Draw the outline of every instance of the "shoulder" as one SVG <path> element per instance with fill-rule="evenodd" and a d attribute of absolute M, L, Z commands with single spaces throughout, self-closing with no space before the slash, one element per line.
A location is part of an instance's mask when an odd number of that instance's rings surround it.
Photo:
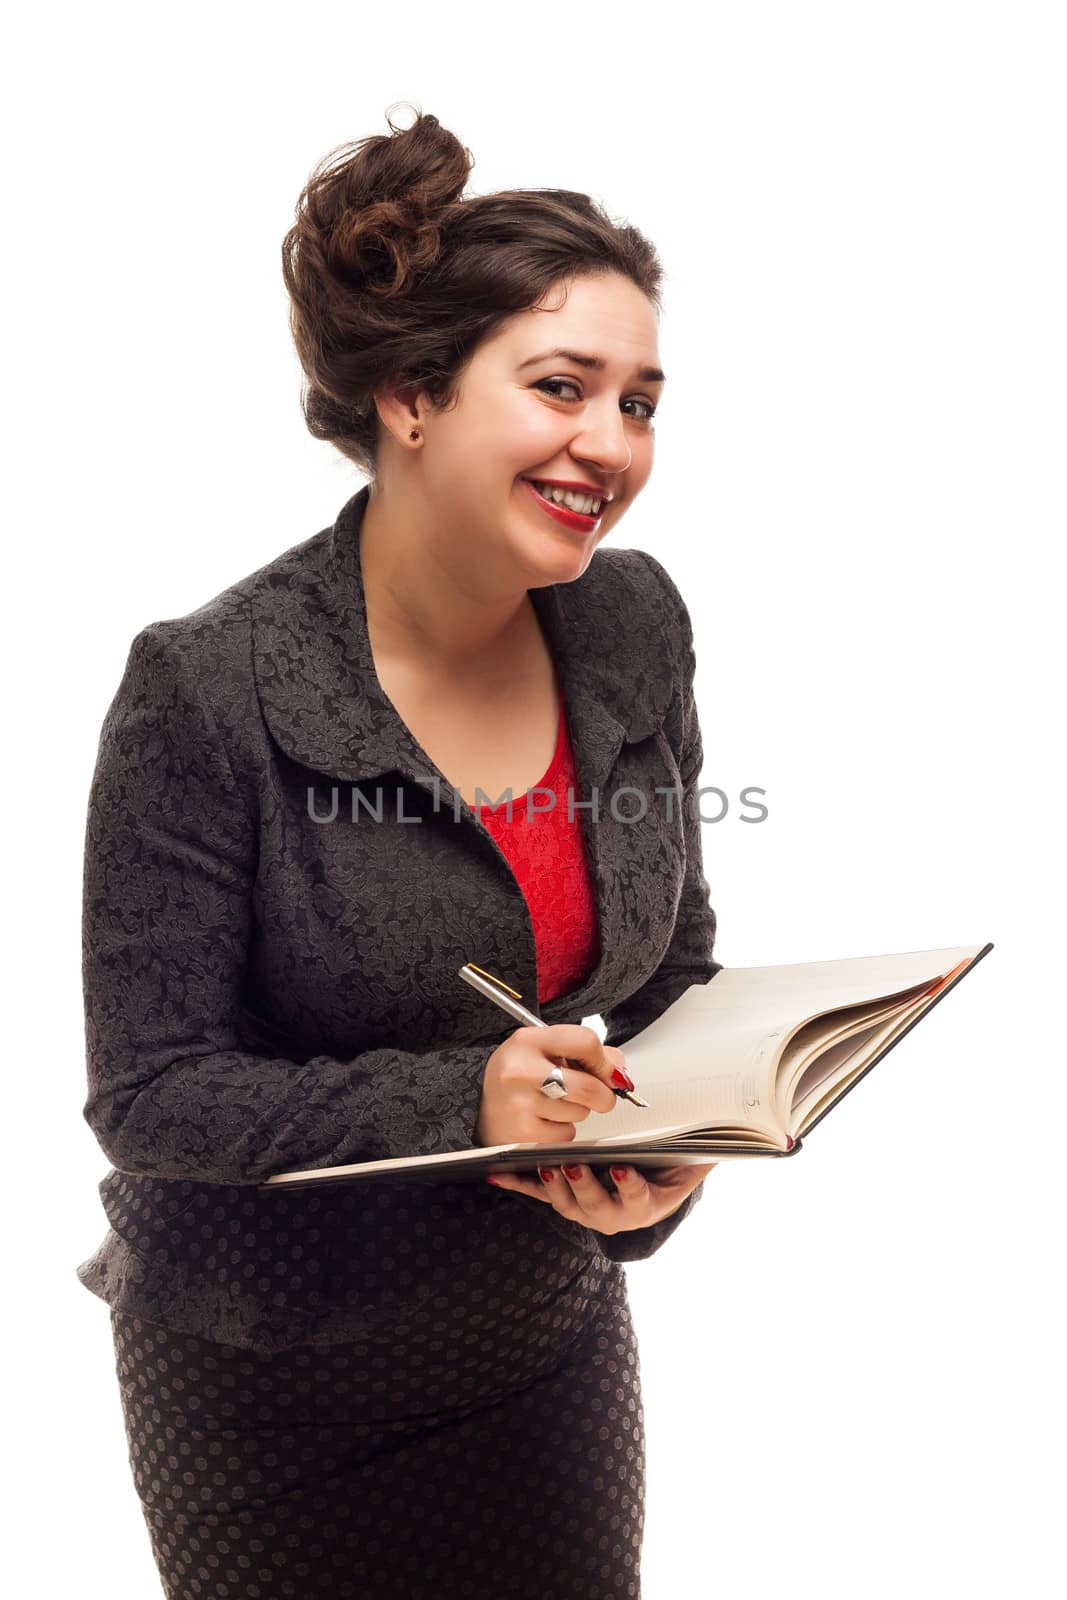
<path fill-rule="evenodd" d="M 590 568 L 601 562 L 600 583 L 605 611 L 616 617 L 615 640 L 605 631 L 606 653 L 617 647 L 620 621 L 626 636 L 626 691 L 633 701 L 642 697 L 655 716 L 662 709 L 662 726 L 682 762 L 697 725 L 694 696 L 696 657 L 693 628 L 689 610 L 675 581 L 660 560 L 644 550 L 632 549 L 600 550 Z"/>
<path fill-rule="evenodd" d="M 266 586 L 287 585 L 318 566 L 325 554 L 332 529 L 327 528 L 283 551 L 188 612 L 147 622 L 130 644 L 130 659 L 164 671 L 211 701 L 253 688 L 253 613 L 255 596 Z"/>
<path fill-rule="evenodd" d="M 186 613 L 145 623 L 133 642 L 145 651 L 169 655 L 177 664 L 208 673 L 248 658 L 251 649 L 253 598 L 264 585 L 287 582 L 302 569 L 310 568 L 324 549 L 330 530 L 326 529 L 289 548 Z"/>
<path fill-rule="evenodd" d="M 633 549 L 617 552 L 631 559 L 632 582 L 636 583 L 654 613 L 666 623 L 679 625 L 691 634 L 691 621 L 685 601 L 676 583 L 662 563 L 649 552 Z"/>
<path fill-rule="evenodd" d="M 279 554 L 186 613 L 157 619 L 143 625 L 129 645 L 123 679 L 110 708 L 109 718 L 133 703 L 155 708 L 189 728 L 205 730 L 212 740 L 221 737 L 239 770 L 256 761 L 261 754 L 257 731 L 261 722 L 254 657 L 254 598 L 264 585 L 294 583 L 321 560 L 330 532 L 328 528 Z"/>
<path fill-rule="evenodd" d="M 693 644 L 693 633 L 690 613 L 677 584 L 660 561 L 648 552 L 634 548 L 600 547 L 577 585 L 586 585 L 586 602 L 647 631 L 644 637 L 662 653 L 664 648 L 679 666 L 685 666 Z"/>

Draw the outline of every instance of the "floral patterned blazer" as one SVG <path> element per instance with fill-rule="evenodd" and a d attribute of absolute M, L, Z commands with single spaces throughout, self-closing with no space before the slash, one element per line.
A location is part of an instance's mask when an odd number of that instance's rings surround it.
<path fill-rule="evenodd" d="M 268 1347 L 303 1337 L 347 1337 L 368 1313 L 353 1260 L 372 1249 L 383 1187 L 410 1222 L 463 1216 L 452 1263 L 477 1251 L 477 1232 L 499 1218 L 574 1250 L 627 1262 L 652 1255 L 694 1206 L 702 1183 L 673 1215 L 648 1228 L 601 1236 L 527 1196 L 478 1184 L 334 1184 L 297 1191 L 256 1187 L 273 1172 L 472 1147 L 486 1058 L 516 1025 L 457 976 L 468 959 L 507 979 L 547 1023 L 603 1017 L 607 1043 L 623 1045 L 688 986 L 714 976 L 715 913 L 709 905 L 695 796 L 702 760 L 690 618 L 675 584 L 655 558 L 638 550 L 601 548 L 578 580 L 530 590 L 564 693 L 581 799 L 600 802 L 579 812 L 599 914 L 600 958 L 581 986 L 538 1009 L 535 941 L 526 901 L 501 849 L 415 740 L 379 684 L 370 650 L 357 545 L 368 486 L 346 502 L 335 522 L 185 616 L 148 625 L 133 639 L 123 677 L 104 720 L 88 806 L 84 881 L 83 960 L 88 1086 L 84 1115 L 113 1169 L 99 1184 L 109 1235 L 77 1275 L 107 1302 L 206 1336 Z M 385 821 L 350 820 L 354 787 Z M 339 796 L 337 821 L 319 821 Z"/>

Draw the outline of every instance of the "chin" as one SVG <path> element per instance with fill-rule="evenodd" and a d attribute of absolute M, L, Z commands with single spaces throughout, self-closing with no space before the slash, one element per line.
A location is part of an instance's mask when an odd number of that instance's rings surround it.
<path fill-rule="evenodd" d="M 588 565 L 599 541 L 591 538 L 587 541 L 577 538 L 568 539 L 565 533 L 562 539 L 554 540 L 551 535 L 540 541 L 524 541 L 523 551 L 524 563 L 529 570 L 541 573 L 543 582 L 567 581 L 581 575 Z"/>

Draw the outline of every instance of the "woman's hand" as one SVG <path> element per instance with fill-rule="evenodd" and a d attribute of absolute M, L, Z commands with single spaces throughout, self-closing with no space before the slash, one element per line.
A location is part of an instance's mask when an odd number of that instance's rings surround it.
<path fill-rule="evenodd" d="M 626 1071 L 622 1049 L 604 1045 L 592 1028 L 578 1024 L 555 1024 L 544 1027 L 529 1025 L 516 1028 L 489 1056 L 485 1069 L 475 1136 L 481 1146 L 521 1143 L 559 1144 L 574 1141 L 576 1134 L 575 1124 L 588 1118 L 591 1113 L 609 1114 L 618 1104 L 613 1088 L 635 1088 Z M 563 1071 L 566 1096 L 549 1099 L 539 1086 L 561 1059 L 566 1061 Z"/>
<path fill-rule="evenodd" d="M 500 1187 L 515 1190 L 551 1204 L 561 1215 L 606 1235 L 646 1227 L 672 1214 L 718 1162 L 691 1164 L 654 1170 L 647 1179 L 631 1166 L 611 1166 L 611 1174 L 618 1187 L 615 1193 L 609 1192 L 586 1164 L 540 1167 L 541 1183 L 510 1173 L 494 1175 L 487 1180 Z"/>

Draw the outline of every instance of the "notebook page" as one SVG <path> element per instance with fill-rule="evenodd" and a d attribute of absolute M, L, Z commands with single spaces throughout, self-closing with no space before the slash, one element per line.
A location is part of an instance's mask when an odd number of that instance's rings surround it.
<path fill-rule="evenodd" d="M 725 968 L 706 984 L 690 986 L 663 1014 L 622 1047 L 627 1067 L 639 1091 L 651 1104 L 643 1109 L 621 1099 L 614 1111 L 597 1118 L 586 1139 L 666 1132 L 680 1128 L 719 1124 L 749 1128 L 777 1140 L 783 1132 L 776 1116 L 773 1091 L 774 1061 L 784 1035 L 822 1012 L 876 1000 L 944 976 L 962 961 L 979 955 L 982 945 L 756 968 Z"/>

